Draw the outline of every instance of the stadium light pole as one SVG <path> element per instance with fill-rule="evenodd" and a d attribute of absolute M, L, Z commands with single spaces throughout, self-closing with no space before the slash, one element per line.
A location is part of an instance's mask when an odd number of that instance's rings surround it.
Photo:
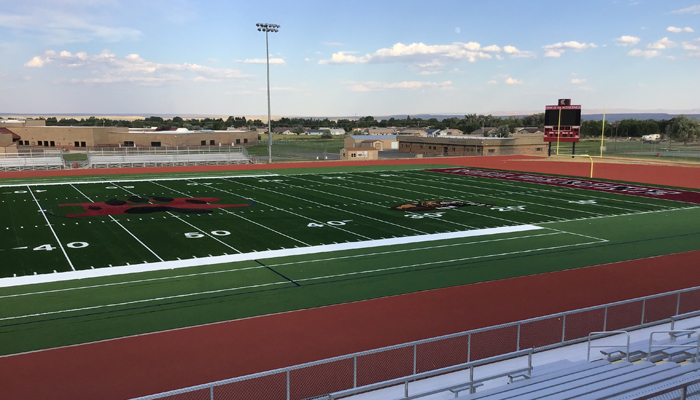
<path fill-rule="evenodd" d="M 269 55 L 269 47 L 268 32 L 278 32 L 280 25 L 275 24 L 261 23 L 257 23 L 256 26 L 259 31 L 265 32 L 266 38 L 266 49 L 267 71 L 267 91 L 268 113 L 268 147 L 269 163 L 272 163 L 272 140 L 271 117 L 270 94 L 270 78 Z"/>

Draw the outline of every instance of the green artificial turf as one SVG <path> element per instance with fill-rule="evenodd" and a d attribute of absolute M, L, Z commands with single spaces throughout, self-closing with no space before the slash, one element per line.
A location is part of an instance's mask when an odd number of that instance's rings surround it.
<path fill-rule="evenodd" d="M 121 265 L 212 256 L 339 243 L 536 223 L 545 229 L 276 258 L 271 258 L 161 271 L 22 286 L 0 289 L 0 355 L 201 324 L 445 287 L 700 249 L 700 210 L 690 204 L 618 194 L 410 170 L 387 171 L 317 171 L 313 174 L 199 179 L 103 183 L 0 188 L 0 211 L 10 217 L 0 223 L 3 262 L 0 271 L 3 276 L 70 271 L 69 258 L 75 269 L 114 268 Z M 64 218 L 69 208 L 58 205 L 132 196 L 218 197 L 227 202 L 249 202 L 252 206 L 204 215 L 170 214 L 118 215 L 113 217 Z M 409 213 L 393 210 L 392 206 L 417 200 L 460 200 L 492 205 L 463 207 L 452 210 Z M 68 256 L 63 255 L 38 206 L 54 215 L 47 215 Z M 88 243 L 87 247 L 66 247 L 70 243 Z M 582 200 L 595 200 L 595 204 L 570 203 Z"/>

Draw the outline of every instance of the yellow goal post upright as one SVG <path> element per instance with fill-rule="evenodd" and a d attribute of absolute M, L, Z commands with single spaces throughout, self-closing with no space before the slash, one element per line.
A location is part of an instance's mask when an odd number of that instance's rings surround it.
<path fill-rule="evenodd" d="M 579 155 L 573 154 L 572 157 L 588 157 L 590 161 L 590 178 L 593 178 L 593 169 L 594 163 L 593 158 L 603 158 L 604 144 L 605 121 L 606 114 L 606 110 L 604 107 L 603 114 L 602 127 L 601 132 L 600 151 L 600 155 L 597 156 L 593 156 L 586 154 Z"/>

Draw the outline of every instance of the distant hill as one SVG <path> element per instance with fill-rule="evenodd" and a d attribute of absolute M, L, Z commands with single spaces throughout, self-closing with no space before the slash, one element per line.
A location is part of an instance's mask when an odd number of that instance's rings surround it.
<path fill-rule="evenodd" d="M 606 114 L 605 117 L 606 121 L 613 122 L 626 119 L 649 120 L 647 119 L 656 120 L 667 120 L 682 114 L 654 113 L 620 113 L 618 114 Z M 587 114 L 582 115 L 582 120 L 597 120 L 599 121 L 603 119 L 603 114 Z M 689 117 L 700 118 L 700 114 L 683 114 Z"/>

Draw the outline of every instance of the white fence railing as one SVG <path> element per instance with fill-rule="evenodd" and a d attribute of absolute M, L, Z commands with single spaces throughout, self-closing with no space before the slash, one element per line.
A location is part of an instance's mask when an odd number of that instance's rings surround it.
<path fill-rule="evenodd" d="M 138 398 L 138 400 L 169 399 L 175 400 L 216 399 L 302 400 L 326 396 L 331 393 L 484 359 L 531 348 L 540 351 L 586 341 L 590 332 L 635 329 L 672 321 L 673 316 L 700 310 L 700 286 L 686 289 L 545 316 L 362 352 L 196 386 Z"/>

